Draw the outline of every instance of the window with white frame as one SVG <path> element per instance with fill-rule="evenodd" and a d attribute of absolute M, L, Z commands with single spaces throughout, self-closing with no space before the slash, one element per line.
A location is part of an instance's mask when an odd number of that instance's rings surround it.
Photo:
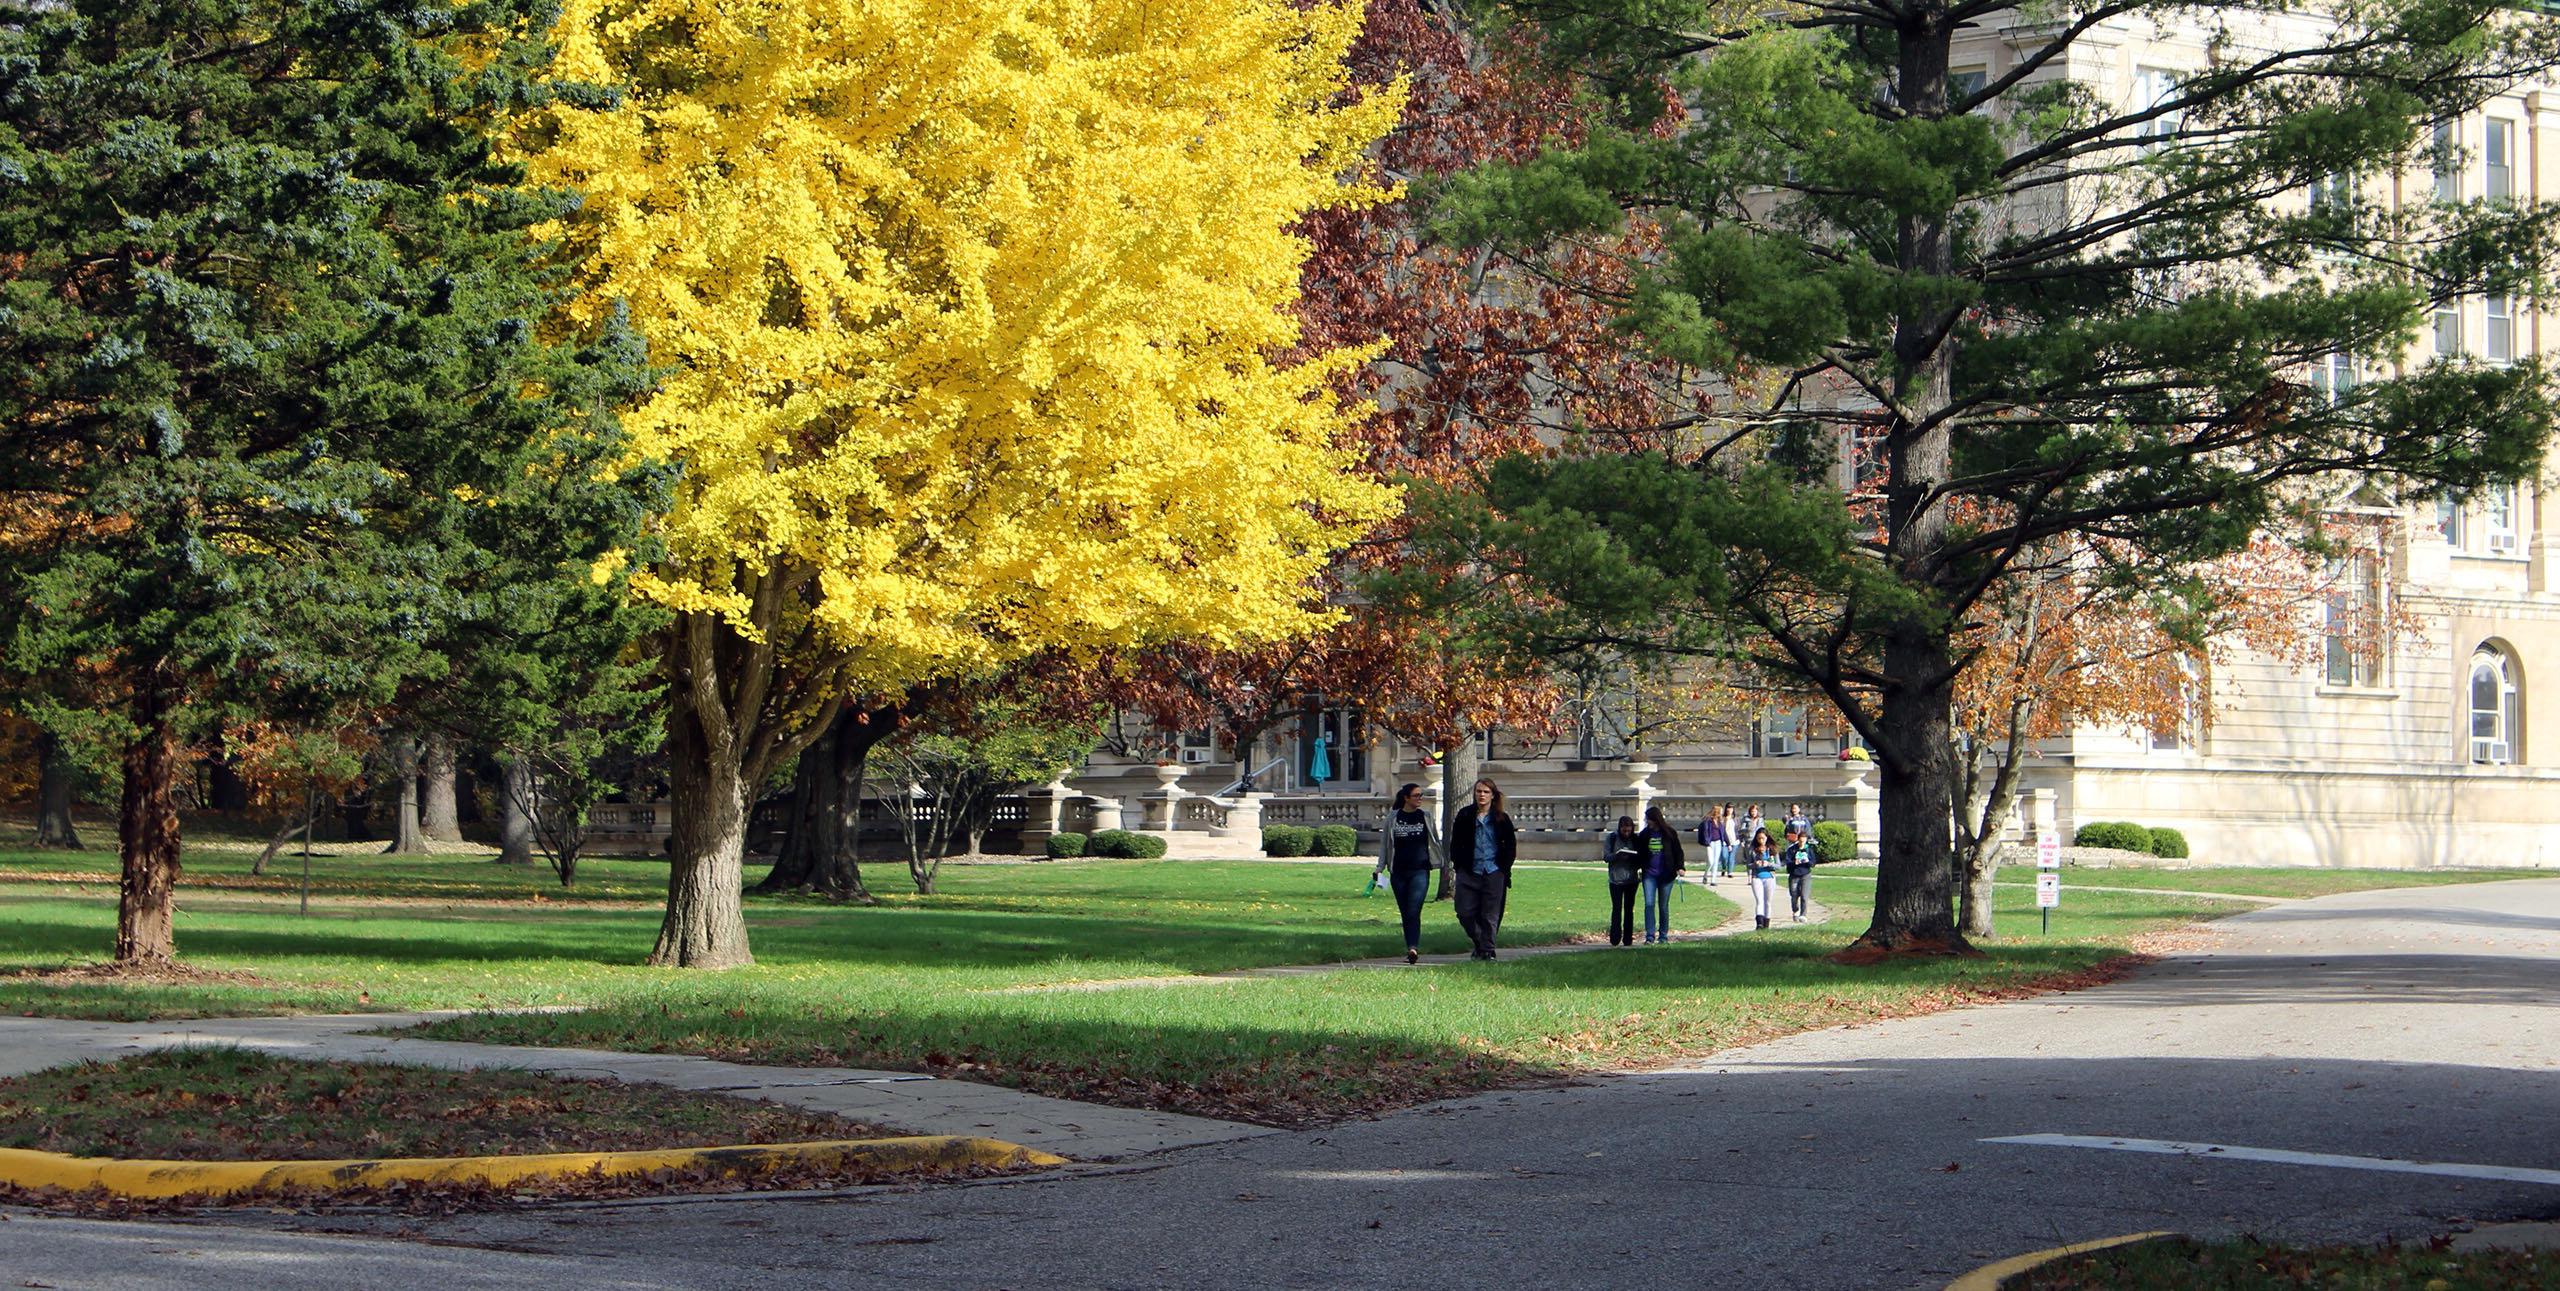
<path fill-rule="evenodd" d="M 2446 203 L 2458 203 L 2461 199 L 2461 159 L 2456 124 L 2450 121 L 2441 121 L 2434 126 L 2431 153 L 2435 200 Z"/>
<path fill-rule="evenodd" d="M 1987 83 L 1987 70 L 1982 68 L 1955 69 L 1949 73 L 1947 95 L 1950 106 L 1964 103 L 1980 93 Z"/>
<path fill-rule="evenodd" d="M 2445 543 L 2457 549 L 2464 547 L 2466 536 L 2465 513 L 2462 500 L 2454 492 L 2447 490 L 2439 495 L 2436 502 L 2438 530 Z"/>
<path fill-rule="evenodd" d="M 2324 401 L 2332 405 L 2340 403 L 2351 393 L 2356 384 L 2355 366 L 2352 356 L 2343 352 L 2334 352 L 2314 360 L 2311 385 Z"/>
<path fill-rule="evenodd" d="M 2141 112 L 2148 112 L 2178 97 L 2178 73 L 2165 69 L 2139 66 L 2135 71 L 2133 100 Z M 2178 134 L 2183 122 L 2183 108 L 2178 108 L 2147 117 L 2135 126 L 2135 136 L 2154 145 L 2166 142 Z"/>
<path fill-rule="evenodd" d="M 2485 297 L 2484 356 L 2493 363 L 2511 363 L 2515 357 L 2513 299 L 2506 294 L 2493 294 Z"/>
<path fill-rule="evenodd" d="M 2522 731 L 2522 698 L 2511 659 L 2499 648 L 2485 643 L 2474 651 L 2468 681 L 2468 761 L 2480 765 L 2508 765 L 2520 761 L 2519 737 Z"/>
<path fill-rule="evenodd" d="M 2353 181 L 2344 172 L 2332 172 L 2315 178 L 2309 187 L 2309 208 L 2314 211 L 2341 209 L 2351 205 L 2353 197 Z"/>
<path fill-rule="evenodd" d="M 2434 351 L 2441 357 L 2456 357 L 2462 352 L 2462 333 L 2460 308 L 2457 302 L 2448 301 L 2438 305 L 2433 312 Z"/>
<path fill-rule="evenodd" d="M 2205 689 L 2203 667 L 2196 657 L 2182 653 L 2174 656 L 2173 666 L 2177 674 L 2174 710 L 2170 715 L 2168 729 L 2153 728 L 2149 733 L 2150 747 L 2156 751 L 2174 751 L 2184 749 L 2200 740 L 2201 735 Z"/>
<path fill-rule="evenodd" d="M 2484 545 L 2489 553 L 2495 555 L 2513 555 L 2520 549 L 2520 538 L 2517 524 L 2518 502 L 2516 485 L 2506 484 L 2490 488 L 2481 495 Z"/>
<path fill-rule="evenodd" d="M 2509 122 L 2492 118 L 2485 122 L 2483 156 L 2485 167 L 2484 197 L 2492 201 L 2503 201 L 2511 198 L 2513 183 L 2512 146 L 2514 126 Z"/>
<path fill-rule="evenodd" d="M 2368 688 L 2383 685 L 2386 674 L 2385 597 L 2382 562 L 2378 551 L 2368 549 L 2350 553 L 2329 563 L 2328 587 L 2323 606 L 2324 681 L 2328 686 L 2344 688 Z"/>

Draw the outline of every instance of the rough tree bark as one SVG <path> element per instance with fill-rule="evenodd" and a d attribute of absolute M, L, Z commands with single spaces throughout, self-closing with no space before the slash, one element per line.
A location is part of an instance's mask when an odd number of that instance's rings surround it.
<path fill-rule="evenodd" d="M 499 831 L 500 851 L 494 862 L 511 865 L 532 865 L 534 845 L 534 779 L 531 765 L 519 756 L 502 759 L 502 775 L 499 808 Z"/>
<path fill-rule="evenodd" d="M 742 869 L 748 819 L 746 791 L 736 760 L 710 748 L 700 717 L 679 686 L 668 716 L 671 814 L 670 899 L 659 937 L 648 961 L 654 966 L 718 968 L 752 964 L 742 913 Z"/>
<path fill-rule="evenodd" d="M 39 784 L 37 800 L 36 847 L 81 851 L 83 846 L 77 834 L 73 812 L 74 792 L 74 769 L 60 739 L 49 731 L 39 730 L 37 737 L 39 761 Z"/>
<path fill-rule="evenodd" d="M 1992 783 L 1986 791 L 1979 788 L 1981 761 L 1987 755 L 1983 740 L 1975 739 L 1963 760 L 1964 791 L 1956 841 L 1962 875 L 1957 928 L 1968 940 L 1994 937 L 1994 883 L 2005 848 L 2003 838 L 2020 793 L 2022 749 L 2035 702 L 2030 694 L 2022 694 L 2011 701 Z"/>
<path fill-rule="evenodd" d="M 421 832 L 428 839 L 449 842 L 462 842 L 456 789 L 457 775 L 456 751 L 450 737 L 434 733 L 423 741 L 420 769 L 422 783 Z"/>
<path fill-rule="evenodd" d="M 867 709 L 852 706 L 839 713 L 822 736 L 802 754 L 795 779 L 791 829 L 759 892 L 808 891 L 871 905 L 877 900 L 862 879 L 859 864 L 859 814 L 869 751 L 898 728 L 904 715 L 896 705 Z"/>
<path fill-rule="evenodd" d="M 420 745 L 416 737 L 403 733 L 385 739 L 382 748 L 389 767 L 388 777 L 396 791 L 394 839 L 384 850 L 384 854 L 423 854 L 429 851 L 421 829 L 419 783 Z"/>
<path fill-rule="evenodd" d="M 121 965 L 161 964 L 174 960 L 173 890 L 180 871 L 180 829 L 175 797 L 179 749 L 173 711 L 177 698 L 174 685 L 154 666 L 135 689 L 136 736 L 125 748 L 121 759 L 123 776 L 118 833 L 122 873 L 114 960 Z"/>

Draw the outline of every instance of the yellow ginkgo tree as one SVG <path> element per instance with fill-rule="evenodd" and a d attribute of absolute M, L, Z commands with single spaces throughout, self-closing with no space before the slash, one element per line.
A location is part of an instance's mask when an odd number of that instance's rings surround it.
<path fill-rule="evenodd" d="M 1290 358 L 1306 214 L 1385 196 L 1363 178 L 1362 154 L 1398 117 L 1394 94 L 1355 92 L 1341 62 L 1361 20 L 1359 3 L 1227 0 L 570 0 L 556 31 L 560 83 L 611 88 L 613 97 L 564 95 L 526 119 L 519 144 L 536 181 L 578 189 L 584 206 L 559 232 L 589 254 L 590 312 L 628 311 L 664 376 L 626 422 L 639 452 L 680 472 L 673 505 L 631 585 L 673 612 L 664 636 L 675 837 L 668 912 L 652 963 L 721 967 L 750 960 L 739 904 L 741 857 L 753 789 L 820 732 L 842 698 L 976 675 L 1027 655 L 1176 639 L 1233 645 L 1311 629 L 1308 581 L 1394 499 L 1351 473 L 1332 379 L 1357 353 Z"/>

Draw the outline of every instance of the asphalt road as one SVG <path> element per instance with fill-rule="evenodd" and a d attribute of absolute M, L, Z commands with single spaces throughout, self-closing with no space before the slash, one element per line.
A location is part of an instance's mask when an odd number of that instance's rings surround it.
<path fill-rule="evenodd" d="M 344 1217 L 320 1222 L 364 1237 L 282 1231 L 309 1219 L 241 1214 L 213 1226 L 89 1223 L 16 1215 L 0 1225 L 0 1284 L 82 1288 L 568 1288 L 1634 1286 L 1933 1288 L 1978 1262 L 2067 1240 L 2158 1228 L 2316 1240 L 2425 1236 L 2474 1221 L 2560 1216 L 2560 879 L 2327 897 L 2222 921 L 2202 949 L 2095 991 L 1801 1036 L 1732 1052 L 1692 1068 L 1439 1105 L 1379 1120 L 1170 1154 L 1114 1173 L 802 1200 L 691 1202 L 428 1219 Z M 2033 1135 L 2139 1139 L 2506 1169 L 2441 1173 L 1987 1140 Z"/>

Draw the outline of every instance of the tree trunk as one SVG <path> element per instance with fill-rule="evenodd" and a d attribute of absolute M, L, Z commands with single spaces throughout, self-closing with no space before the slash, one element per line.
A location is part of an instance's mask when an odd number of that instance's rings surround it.
<path fill-rule="evenodd" d="M 674 687 L 668 719 L 671 834 L 669 899 L 661 933 L 647 962 L 660 967 L 723 968 L 753 963 L 742 913 L 743 860 L 748 820 L 748 804 L 741 766 L 733 754 L 722 757 L 705 736 L 684 687 Z"/>
<path fill-rule="evenodd" d="M 535 792 L 534 777 L 530 764 L 522 758 L 513 756 L 503 759 L 499 809 L 499 831 L 500 851 L 495 863 L 513 865 L 529 865 L 533 863 Z"/>
<path fill-rule="evenodd" d="M 1878 724 L 1883 738 L 1879 785 L 1880 855 L 1872 925 L 1852 948 L 1887 953 L 1959 954 L 1974 953 L 1956 929 L 1952 838 L 1957 771 L 1950 744 L 1953 683 L 1945 642 L 1920 624 L 1891 635 L 1886 642 L 1886 674 L 1896 682 L 1884 690 Z"/>
<path fill-rule="evenodd" d="M 40 770 L 37 802 L 36 847 L 82 850 L 73 813 L 74 768 L 59 738 L 50 731 L 40 729 L 37 738 Z"/>
<path fill-rule="evenodd" d="M 2034 701 L 2032 696 L 2022 696 L 2012 702 L 1992 784 L 1977 808 L 1969 783 L 1978 778 L 1982 744 L 1977 741 L 1965 770 L 1968 786 L 1959 841 L 1963 879 L 1958 918 L 1959 931 L 1969 939 L 1988 939 L 1994 936 L 1994 880 L 2005 849 L 2003 838 L 2018 797 L 2025 736 Z"/>
<path fill-rule="evenodd" d="M 463 842 L 457 800 L 457 766 L 456 751 L 449 737 L 437 733 L 425 739 L 420 767 L 423 789 L 420 830 L 426 838 L 446 842 Z"/>
<path fill-rule="evenodd" d="M 895 705 L 872 709 L 849 708 L 839 713 L 824 734 L 802 754 L 795 779 L 791 830 L 758 892 L 812 891 L 867 904 L 876 903 L 859 870 L 859 817 L 868 753 L 899 726 L 903 712 Z"/>
<path fill-rule="evenodd" d="M 136 690 L 138 736 L 125 747 L 122 758 L 123 781 L 118 832 L 122 873 L 114 957 L 117 964 L 161 964 L 174 960 L 173 890 L 180 873 L 180 830 L 174 795 L 179 751 L 172 709 L 175 697 L 165 681 L 151 675 Z"/>
<path fill-rule="evenodd" d="M 419 785 L 420 746 L 416 737 L 403 733 L 384 740 L 383 751 L 389 766 L 388 777 L 396 790 L 394 838 L 383 854 L 423 854 L 429 851 L 421 829 Z"/>
<path fill-rule="evenodd" d="M 263 876 L 269 863 L 297 833 L 307 834 L 311 824 L 311 817 L 307 810 L 298 809 L 284 820 L 254 862 L 250 872 L 252 876 Z"/>
<path fill-rule="evenodd" d="M 1480 776 L 1483 762 L 1481 741 L 1472 727 L 1461 724 L 1459 740 L 1442 756 L 1443 818 L 1441 822 L 1442 839 L 1450 839 L 1456 813 L 1472 802 L 1472 786 Z M 1451 899 L 1456 860 L 1444 846 L 1435 900 Z"/>

